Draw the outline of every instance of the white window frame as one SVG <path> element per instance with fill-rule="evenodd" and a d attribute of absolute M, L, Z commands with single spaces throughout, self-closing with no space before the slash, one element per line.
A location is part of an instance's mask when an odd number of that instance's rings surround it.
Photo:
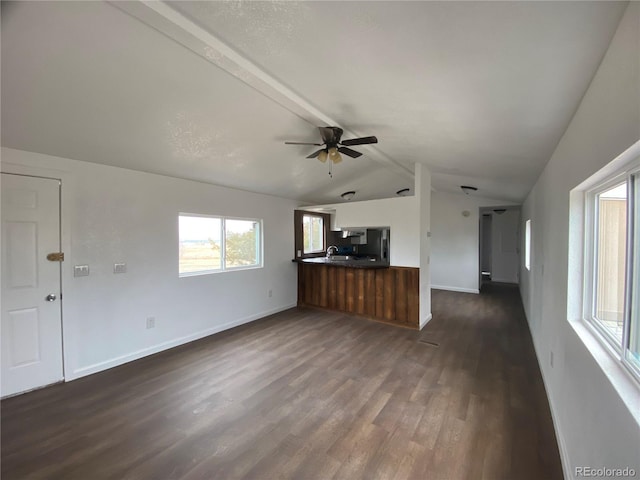
<path fill-rule="evenodd" d="M 319 253 L 325 252 L 326 237 L 325 239 L 325 229 L 326 227 L 324 223 L 326 219 L 321 215 L 315 215 L 312 213 L 304 213 L 302 217 L 302 223 L 303 231 L 302 240 L 303 244 L 302 253 L 305 255 Z M 315 218 L 319 218 L 322 223 L 322 244 L 319 249 L 314 249 L 307 251 L 304 250 L 304 238 L 305 232 L 304 225 L 305 217 Z"/>
<path fill-rule="evenodd" d="M 180 263 L 178 257 L 178 273 L 180 278 L 229 272 L 233 271 L 257 269 L 264 267 L 263 256 L 264 246 L 263 219 L 225 216 L 218 215 L 198 214 L 179 212 L 178 219 L 183 216 L 188 217 L 197 217 L 213 219 L 217 219 L 221 221 L 220 241 L 221 261 L 221 267 L 217 269 L 211 269 L 194 272 L 180 272 Z M 239 221 L 248 221 L 257 223 L 259 231 L 257 237 L 256 253 L 257 259 L 256 264 L 244 266 L 226 266 L 226 220 Z M 178 250 L 181 244 L 178 240 Z"/>
<path fill-rule="evenodd" d="M 524 254 L 525 252 L 524 265 L 528 272 L 531 270 L 531 252 L 532 244 L 531 239 L 532 241 L 531 219 L 527 219 L 525 222 L 525 235 Z"/>
<path fill-rule="evenodd" d="M 584 276 L 582 318 L 594 334 L 597 339 L 614 358 L 621 363 L 637 382 L 640 382 L 640 369 L 627 359 L 631 318 L 631 287 L 633 259 L 633 234 L 634 208 L 640 208 L 640 205 L 634 205 L 634 188 L 632 179 L 640 175 L 640 157 L 624 169 L 611 174 L 584 193 L 584 223 Z M 597 239 L 598 235 L 596 219 L 599 213 L 598 208 L 597 196 L 615 186 L 627 182 L 627 232 L 624 305 L 623 336 L 621 342 L 607 330 L 595 316 L 597 271 Z"/>

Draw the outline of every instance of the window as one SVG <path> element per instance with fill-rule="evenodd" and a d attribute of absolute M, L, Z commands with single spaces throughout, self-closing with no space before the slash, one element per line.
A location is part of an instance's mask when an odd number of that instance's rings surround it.
<path fill-rule="evenodd" d="M 593 316 L 614 338 L 617 343 L 622 341 L 625 299 L 625 268 L 627 261 L 627 186 L 626 182 L 595 194 L 595 214 L 594 221 L 595 229 L 594 236 L 595 270 L 594 274 L 595 288 L 593 311 Z"/>
<path fill-rule="evenodd" d="M 322 252 L 325 250 L 324 245 L 324 221 L 322 216 L 304 214 L 303 217 L 303 250 L 304 254 Z"/>
<path fill-rule="evenodd" d="M 224 223 L 225 241 L 225 267 L 228 269 L 232 268 L 258 266 L 259 262 L 260 240 L 259 236 L 260 234 L 259 222 L 254 220 L 225 219 Z"/>
<path fill-rule="evenodd" d="M 301 210 L 296 209 L 294 212 L 294 259 L 309 258 L 317 257 L 325 255 L 326 245 L 329 227 L 331 223 L 331 216 L 329 212 L 321 212 Z"/>
<path fill-rule="evenodd" d="M 630 303 L 629 314 L 627 347 L 625 350 L 625 360 L 635 366 L 636 370 L 640 378 L 640 171 L 632 177 L 631 193 L 632 195 L 630 204 L 632 216 L 630 241 L 633 248 L 629 250 L 633 261 L 630 271 L 629 302 Z"/>
<path fill-rule="evenodd" d="M 531 221 L 529 218 L 525 223 L 525 243 L 524 247 L 525 251 L 525 267 L 527 270 L 531 270 Z"/>
<path fill-rule="evenodd" d="M 587 252 L 585 270 L 588 276 L 584 310 L 585 318 L 635 375 L 640 379 L 640 268 L 640 172 L 637 168 L 601 184 L 587 193 L 585 207 L 587 222 Z"/>
<path fill-rule="evenodd" d="M 186 276 L 218 272 L 235 269 L 261 267 L 262 238 L 261 231 L 261 221 L 252 219 L 239 219 L 198 215 L 179 214 L 179 276 Z"/>

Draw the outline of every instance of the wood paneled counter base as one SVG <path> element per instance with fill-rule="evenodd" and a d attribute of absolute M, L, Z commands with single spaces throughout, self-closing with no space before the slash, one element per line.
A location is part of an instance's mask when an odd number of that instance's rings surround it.
<path fill-rule="evenodd" d="M 419 268 L 391 267 L 380 269 L 366 269 L 320 264 L 298 263 L 298 306 L 308 306 L 324 308 L 367 317 L 375 320 L 411 328 L 419 329 Z"/>

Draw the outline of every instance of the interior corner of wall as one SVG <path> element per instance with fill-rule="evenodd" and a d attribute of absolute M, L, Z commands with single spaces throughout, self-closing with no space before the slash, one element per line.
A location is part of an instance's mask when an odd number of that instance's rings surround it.
<path fill-rule="evenodd" d="M 419 329 L 422 330 L 432 319 L 432 313 L 430 313 L 420 321 Z"/>

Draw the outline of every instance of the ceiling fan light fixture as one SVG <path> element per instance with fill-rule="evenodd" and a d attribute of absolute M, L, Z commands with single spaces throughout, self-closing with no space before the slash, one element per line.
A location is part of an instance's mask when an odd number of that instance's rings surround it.
<path fill-rule="evenodd" d="M 464 185 L 461 185 L 460 187 L 463 191 L 464 193 L 468 195 L 473 192 L 476 192 L 478 189 L 476 187 Z"/>
<path fill-rule="evenodd" d="M 319 153 L 317 158 L 320 162 L 324 163 L 327 161 L 328 155 L 327 151 L 325 150 L 324 150 Z"/>
<path fill-rule="evenodd" d="M 355 196 L 356 192 L 354 191 L 348 191 L 343 193 L 342 192 L 341 196 L 343 199 L 348 201 L 352 199 Z"/>
<path fill-rule="evenodd" d="M 341 162 L 342 158 L 336 147 L 332 147 L 328 149 L 328 154 L 331 161 L 336 164 Z"/>

